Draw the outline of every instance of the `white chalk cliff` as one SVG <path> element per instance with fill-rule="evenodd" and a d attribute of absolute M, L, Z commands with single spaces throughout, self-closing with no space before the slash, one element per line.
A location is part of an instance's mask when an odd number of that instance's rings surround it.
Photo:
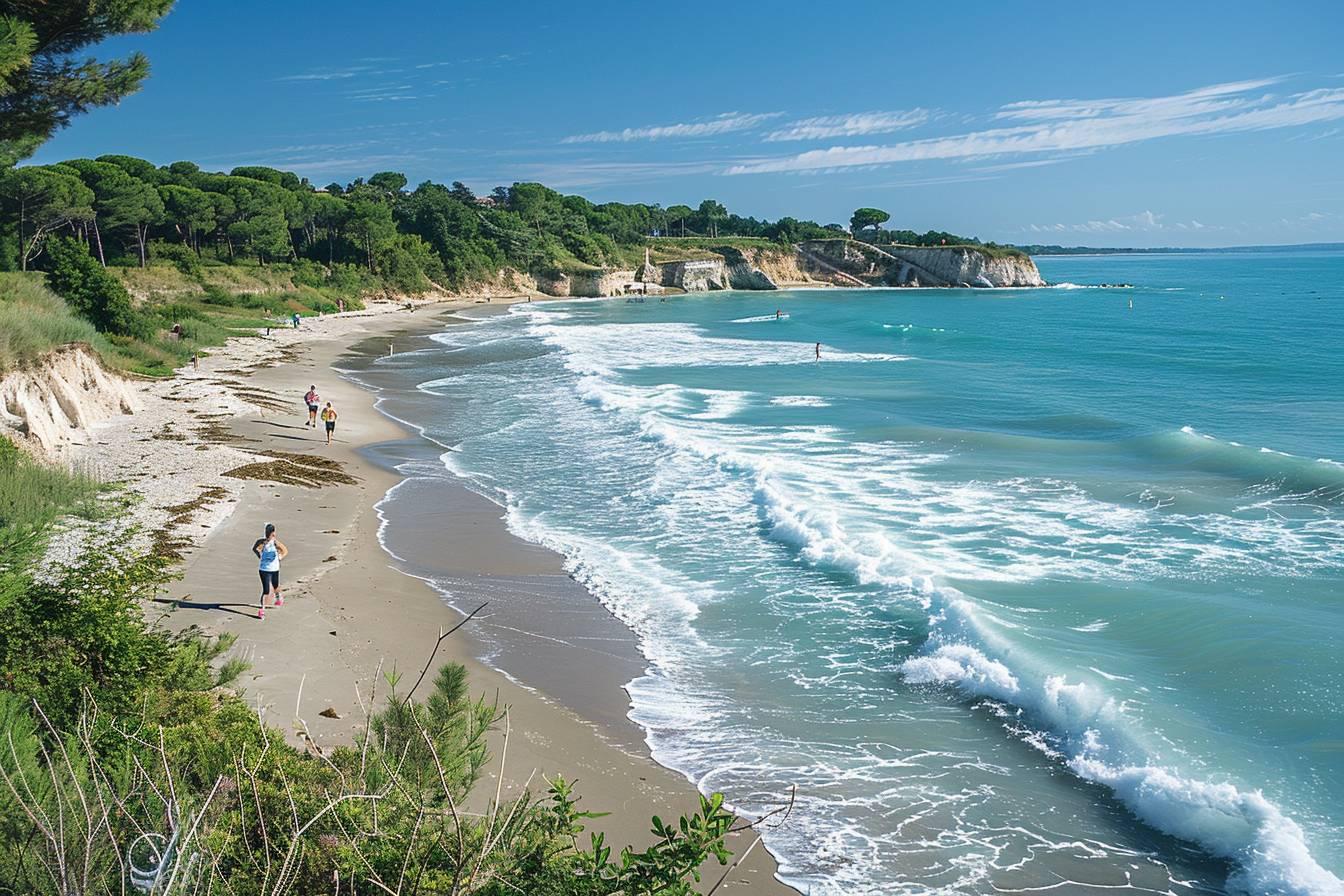
<path fill-rule="evenodd" d="M 122 415 L 135 413 L 138 408 L 137 394 L 129 381 L 105 369 L 91 349 L 83 345 L 73 345 L 55 351 L 31 366 L 7 372 L 0 379 L 0 426 L 6 434 L 53 459 L 63 457 L 72 446 L 91 442 L 90 429 L 93 425 Z"/>

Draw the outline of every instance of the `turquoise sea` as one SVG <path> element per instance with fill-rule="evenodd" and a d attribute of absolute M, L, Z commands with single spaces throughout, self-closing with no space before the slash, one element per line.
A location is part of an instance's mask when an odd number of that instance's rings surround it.
<path fill-rule="evenodd" d="M 627 687 L 655 757 L 750 814 L 776 806 L 797 786 L 794 814 L 764 836 L 787 881 L 808 894 L 1070 892 L 1122 888 L 1161 893 L 1344 894 L 1344 261 L 1344 251 L 1301 251 L 1038 259 L 1053 288 L 1026 290 L 837 290 L 717 293 L 635 303 L 618 300 L 536 303 L 444 330 L 427 349 L 391 360 L 402 388 L 384 390 L 384 408 L 442 446 L 442 468 L 505 507 L 510 528 L 565 555 L 572 573 L 636 634 L 649 669 Z"/>

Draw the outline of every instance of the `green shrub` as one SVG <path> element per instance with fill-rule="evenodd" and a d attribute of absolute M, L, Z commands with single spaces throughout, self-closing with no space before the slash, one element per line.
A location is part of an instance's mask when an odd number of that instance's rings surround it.
<path fill-rule="evenodd" d="M 91 322 L 100 331 L 123 336 L 148 336 L 148 328 L 132 306 L 130 295 L 118 279 L 99 264 L 79 241 L 69 238 L 50 239 L 47 246 L 50 268 L 47 283 L 78 314 Z"/>
<path fill-rule="evenodd" d="M 350 264 L 337 263 L 332 267 L 326 283 L 327 287 L 339 294 L 347 296 L 355 296 L 376 288 L 378 281 L 364 268 Z"/>
<path fill-rule="evenodd" d="M 227 307 L 231 307 L 237 304 L 237 295 L 215 284 L 205 284 L 203 288 L 203 294 L 202 301 L 208 304 Z"/>
<path fill-rule="evenodd" d="M 157 260 L 170 262 L 183 274 L 194 279 L 199 279 L 203 273 L 203 265 L 198 255 L 190 248 L 182 244 L 163 241 L 152 241 L 149 245 L 149 253 L 151 257 Z"/>
<path fill-rule="evenodd" d="M 325 286 L 328 276 L 326 268 L 311 259 L 300 258 L 293 263 L 292 281 L 297 286 L 307 286 L 315 289 Z"/>

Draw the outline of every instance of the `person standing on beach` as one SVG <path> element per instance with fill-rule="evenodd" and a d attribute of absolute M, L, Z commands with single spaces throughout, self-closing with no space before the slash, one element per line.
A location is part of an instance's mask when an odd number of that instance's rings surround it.
<path fill-rule="evenodd" d="M 331 444 L 338 415 L 329 400 L 321 412 L 321 418 L 324 422 L 327 442 L 328 447 Z"/>
<path fill-rule="evenodd" d="M 316 390 L 315 385 L 310 385 L 310 390 L 305 394 L 304 398 L 308 411 L 308 420 L 305 425 L 315 427 L 317 419 L 320 402 L 320 398 Z"/>
<path fill-rule="evenodd" d="M 268 522 L 265 527 L 264 536 L 253 544 L 253 553 L 259 558 L 259 574 L 262 585 L 258 618 L 263 620 L 268 596 L 273 596 L 273 606 L 278 607 L 284 605 L 280 587 L 280 563 L 288 554 L 287 548 L 276 538 L 276 527 Z"/>

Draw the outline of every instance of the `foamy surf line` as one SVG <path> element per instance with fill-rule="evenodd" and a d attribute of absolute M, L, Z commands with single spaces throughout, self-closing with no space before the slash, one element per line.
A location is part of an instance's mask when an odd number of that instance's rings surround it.
<path fill-rule="evenodd" d="M 1026 739 L 1060 761 L 1078 778 L 1107 786 L 1139 822 L 1197 845 L 1210 855 L 1232 862 L 1238 869 L 1229 884 L 1253 893 L 1325 894 L 1338 892 L 1341 881 L 1313 859 L 1301 828 L 1259 792 L 1212 782 L 1152 763 L 1115 712 L 1112 701 L 1097 688 L 1059 674 L 1033 674 L 989 657 L 1016 651 L 999 650 L 978 620 L 974 604 L 963 595 L 949 596 L 926 581 L 913 583 L 915 598 L 931 605 L 931 637 L 925 654 L 908 660 L 901 669 L 909 683 L 954 685 L 971 694 L 1015 705 L 1029 713 L 1043 734 Z M 768 465 L 681 431 L 660 416 L 669 405 L 649 399 L 648 390 L 621 386 L 599 375 L 588 375 L 584 388 L 590 392 L 623 392 L 622 401 L 601 401 L 603 409 L 633 412 L 641 417 L 646 434 L 757 478 L 758 495 L 778 536 L 800 548 L 806 559 L 846 569 L 863 582 L 881 582 L 908 594 L 911 582 L 885 578 L 881 560 L 867 555 L 837 526 L 819 530 L 815 515 L 795 505 L 771 481 Z M 1101 620 L 1075 629 L 1084 632 L 1100 632 L 1106 625 Z"/>
<path fill-rule="evenodd" d="M 1021 646 L 1006 644 L 980 621 L 980 610 L 970 598 L 953 589 L 936 586 L 930 578 L 893 577 L 834 521 L 797 504 L 762 471 L 758 476 L 758 494 L 776 536 L 798 548 L 804 559 L 846 571 L 862 583 L 887 585 L 898 600 L 914 600 L 928 610 L 929 633 L 922 652 L 900 664 L 900 672 L 909 684 L 954 687 L 969 695 L 1008 704 L 1024 710 L 1038 731 L 1022 738 L 1084 780 L 1105 786 L 1140 822 L 1178 838 L 1236 866 L 1228 886 L 1253 894 L 1289 894 L 1293 896 L 1339 896 L 1344 893 L 1344 881 L 1319 864 L 1311 853 L 1303 829 L 1259 791 L 1207 780 L 1154 763 L 1113 700 L 1099 688 L 1081 681 L 1070 682 L 1068 674 L 1030 668 L 1030 661 L 1012 664 L 1003 657 L 1025 655 Z M 1099 631 L 1095 622 L 1081 630 Z"/>
<path fill-rule="evenodd" d="M 978 647 L 935 639 L 925 654 L 906 660 L 900 668 L 907 683 L 956 687 L 969 695 L 1007 703 L 1025 710 L 1032 722 L 1046 727 L 1042 737 L 1024 736 L 1023 741 L 1057 758 L 1080 779 L 1103 785 L 1141 821 L 1158 830 L 1194 844 L 1214 856 L 1232 862 L 1236 869 L 1227 882 L 1230 888 L 1252 894 L 1290 894 L 1294 896 L 1338 896 L 1344 892 L 1344 881 L 1320 865 L 1311 853 L 1302 828 L 1257 790 L 1243 790 L 1231 784 L 1210 782 L 1164 767 L 1125 757 L 1128 752 L 1138 752 L 1112 700 L 1085 683 L 1070 684 L 1064 675 L 1031 676 L 989 656 Z"/>
<path fill-rule="evenodd" d="M 926 608 L 930 634 L 918 652 L 895 667 L 918 696 L 954 711 L 961 702 L 918 692 L 938 687 L 962 693 L 1032 727 L 1005 722 L 1008 732 L 1049 756 L 1042 769 L 1057 767 L 1105 788 L 1116 801 L 1099 800 L 1108 819 L 1122 804 L 1138 822 L 1128 826 L 1105 861 L 1120 860 L 1129 838 L 1152 838 L 1143 826 L 1179 837 L 1228 864 L 1209 862 L 1196 873 L 1172 878 L 1174 889 L 1222 882 L 1248 893 L 1339 893 L 1340 881 L 1331 870 L 1330 834 L 1320 834 L 1321 814 L 1286 791 L 1269 799 L 1254 785 L 1273 781 L 1272 774 L 1249 773 L 1235 786 L 1218 778 L 1218 753 L 1186 760 L 1178 745 L 1164 740 L 1161 721 L 1137 729 L 1135 719 L 1113 704 L 1123 693 L 1148 688 L 1121 685 L 1131 668 L 1098 659 L 1099 669 L 1074 662 L 1075 656 L 1044 662 L 1031 656 L 1001 608 L 904 571 L 933 569 L 934 576 L 981 579 L 980 569 L 957 573 L 945 544 L 924 543 L 913 555 L 899 536 L 912 520 L 910 507 L 939 505 L 938 527 L 963 517 L 1029 535 L 1037 527 L 1062 518 L 1081 544 L 1124 544 L 1128 555 L 1174 543 L 1171 526 L 1201 526 L 1213 517 L 1132 507 L 1028 479 L 975 483 L 939 482 L 935 471 L 915 476 L 916 466 L 897 466 L 884 454 L 857 456 L 872 445 L 845 446 L 843 396 L 823 419 L 839 428 L 787 426 L 810 415 L 767 408 L 819 406 L 787 370 L 756 392 L 727 391 L 702 374 L 678 383 L 676 368 L 698 365 L 673 357 L 687 351 L 725 366 L 755 366 L 784 344 L 713 336 L 713 322 L 678 344 L 650 341 L 647 323 L 599 325 L 596 339 L 559 336 L 543 328 L 562 314 L 567 332 L 589 324 L 590 312 L 549 312 L 542 318 L 528 309 L 519 335 L 545 343 L 528 374 L 544 371 L 563 393 L 573 390 L 588 408 L 635 418 L 644 457 L 654 456 L 671 484 L 689 452 L 708 462 L 699 469 L 723 471 L 755 483 L 760 511 L 772 521 L 772 536 L 796 549 L 796 559 L 845 571 L 845 577 L 885 585 L 882 594 Z M 692 650 L 681 627 L 698 607 L 676 604 L 695 584 L 677 580 L 678 568 L 661 568 L 646 582 L 645 549 L 633 538 L 523 513 L 484 471 L 501 472 L 475 455 L 443 456 L 448 470 L 507 509 L 511 532 L 564 553 L 570 573 L 639 633 L 642 648 L 666 673 L 693 663 L 703 644 Z M 770 754 L 737 740 L 749 707 L 734 705 L 730 692 L 687 686 L 679 676 L 655 674 L 630 684 L 631 716 L 645 728 L 656 758 L 698 784 L 754 798 L 771 774 Z M 793 870 L 792 881 L 817 893 L 886 892 L 869 886 L 892 868 L 833 868 L 824 856 L 845 857 L 864 842 L 900 849 L 845 808 L 878 805 L 893 791 L 868 792 L 814 811 L 800 803 L 796 822 L 807 834 L 770 834 L 766 844 Z M 1250 472 L 1303 463 L 1195 433 L 1173 431 L 1134 440 L 1133 451 L 1203 474 L 1251 466 Z M 861 524 L 845 532 L 852 492 L 839 489 L 857 474 L 867 483 L 882 479 L 882 503 L 873 505 L 895 542 L 887 553 Z M 1209 564 L 1226 568 L 1230 550 L 1264 555 L 1264 545 L 1245 535 L 1248 521 L 1218 516 L 1229 523 L 1227 533 L 1205 526 L 1195 533 L 1210 536 Z M 1061 621 L 1083 641 L 1102 641 L 1124 627 L 1122 617 L 1099 608 Z M 1080 581 L 1093 578 L 1063 551 L 1043 556 L 1035 544 L 1030 551 L 1046 565 L 1013 571 L 1010 579 L 1024 583 L 1066 563 Z M 562 416 L 585 421 L 584 446 L 612 433 L 573 403 Z M 720 740 L 711 751 L 692 734 L 707 716 L 721 720 Z M 832 795 L 850 767 L 836 765 L 837 778 L 798 779 Z M 527 470 L 505 480 L 537 510 Z M 999 544 L 994 566 L 1004 570 L 1023 564 L 1010 549 Z M 610 363 L 645 350 L 629 368 L 666 367 L 658 372 L 627 375 L 627 365 Z M 905 786 L 898 763 L 872 782 Z M 1151 855 L 1179 864 L 1183 850 L 1162 846 Z M 718 494 L 705 490 L 703 507 L 714 508 Z M 807 488 L 796 476 L 820 472 Z M 753 429 L 753 419 L 770 423 L 770 432 Z M 1174 554 L 1163 551 L 1150 558 L 1163 564 Z M 788 768 L 787 747 L 773 759 Z M 1095 562 L 1118 568 L 1103 551 Z M 985 737 L 1007 744 L 995 727 Z M 834 844 L 814 851 L 809 839 Z M 712 640 L 713 612 L 704 617 Z M 649 590 L 672 585 L 670 594 Z M 947 837 L 963 832 L 944 826 Z M 751 776 L 741 771 L 759 762 Z M 900 804 L 883 805 L 884 815 Z"/>

